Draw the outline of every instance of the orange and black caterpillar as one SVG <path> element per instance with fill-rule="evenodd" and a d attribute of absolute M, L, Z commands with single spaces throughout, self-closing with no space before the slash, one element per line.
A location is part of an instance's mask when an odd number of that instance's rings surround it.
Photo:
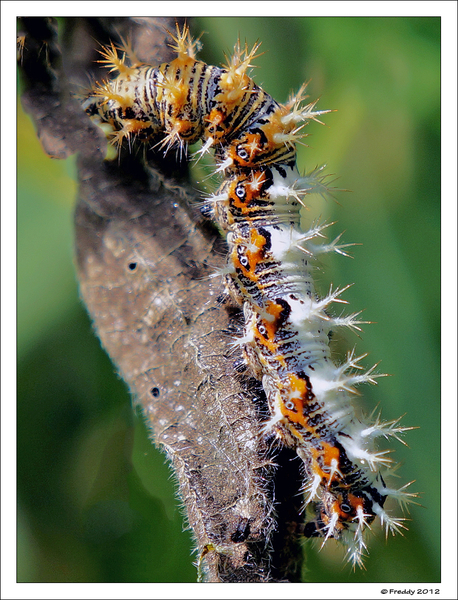
<path fill-rule="evenodd" d="M 385 452 L 373 447 L 376 437 L 399 437 L 407 428 L 399 427 L 398 420 L 384 423 L 378 418 L 370 424 L 358 415 L 349 398 L 356 385 L 375 380 L 374 368 L 361 374 L 360 358 L 350 352 L 346 361 L 339 365 L 332 359 L 329 342 L 331 328 L 345 327 L 359 330 L 358 313 L 335 317 L 329 312 L 330 304 L 343 301 L 339 297 L 345 289 L 337 289 L 322 298 L 316 293 L 312 269 L 318 255 L 328 252 L 347 253 L 337 237 L 332 243 L 320 243 L 327 224 L 313 223 L 305 233 L 300 225 L 300 210 L 306 195 L 326 192 L 325 178 L 320 168 L 304 177 L 297 171 L 295 143 L 303 136 L 303 125 L 329 111 L 315 111 L 315 103 L 305 104 L 305 88 L 283 106 L 254 83 L 247 72 L 259 46 L 249 50 L 237 44 L 232 58 L 223 69 L 195 59 L 195 46 L 186 27 L 173 36 L 176 59 L 156 67 L 139 63 L 127 47 L 121 56 L 114 45 L 102 51 L 105 63 L 120 75 L 96 87 L 83 104 L 88 114 L 103 124 L 109 124 L 114 143 L 140 138 L 166 150 L 177 148 L 183 154 L 188 144 L 202 141 L 201 156 L 212 149 L 224 180 L 219 190 L 207 200 L 205 211 L 226 234 L 229 254 L 225 279 L 227 291 L 244 312 L 244 334 L 233 344 L 242 346 L 243 356 L 254 377 L 261 381 L 268 401 L 270 416 L 262 428 L 265 434 L 274 434 L 284 445 L 294 448 L 303 463 L 305 505 L 311 515 L 303 530 L 307 537 L 337 538 L 346 545 L 350 563 L 361 565 L 366 550 L 365 531 L 377 517 L 392 534 L 404 528 L 403 519 L 391 516 L 384 508 L 387 497 L 395 497 L 403 506 L 416 496 L 406 491 L 407 485 L 397 489 L 388 487 L 380 470 L 392 466 Z"/>

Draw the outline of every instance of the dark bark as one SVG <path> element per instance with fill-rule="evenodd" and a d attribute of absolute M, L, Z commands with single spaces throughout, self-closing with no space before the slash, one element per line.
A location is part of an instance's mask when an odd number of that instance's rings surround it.
<path fill-rule="evenodd" d="M 238 368 L 241 355 L 229 345 L 241 323 L 241 312 L 224 298 L 221 277 L 209 277 L 225 263 L 225 242 L 212 226 L 202 221 L 193 201 L 197 200 L 188 181 L 186 163 L 177 164 L 172 151 L 166 158 L 148 151 L 121 152 L 118 160 L 104 161 L 107 141 L 82 110 L 78 96 L 89 83 L 88 72 L 98 81 L 104 76 L 97 70 L 97 43 L 119 40 L 119 35 L 130 38 L 140 59 L 155 64 L 171 59 L 164 28 L 175 29 L 175 19 L 66 19 L 59 22 L 59 37 L 55 19 L 25 18 L 20 20 L 20 35 L 26 38 L 19 60 L 24 83 L 23 104 L 36 123 L 38 136 L 47 154 L 60 159 L 78 152 L 79 194 L 75 215 L 77 268 L 81 294 L 102 343 L 140 406 L 155 443 L 166 453 L 174 469 L 189 525 L 193 530 L 205 581 L 298 581 L 301 551 L 292 532 L 298 511 L 298 463 L 287 453 L 274 452 L 260 432 L 265 402 L 261 386 Z"/>

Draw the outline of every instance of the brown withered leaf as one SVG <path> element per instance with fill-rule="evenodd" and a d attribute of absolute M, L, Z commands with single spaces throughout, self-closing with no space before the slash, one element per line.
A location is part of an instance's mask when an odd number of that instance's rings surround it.
<path fill-rule="evenodd" d="M 77 268 L 81 294 L 100 340 L 141 407 L 155 443 L 167 454 L 176 475 L 189 524 L 193 531 L 205 582 L 298 581 L 301 551 L 292 532 L 299 506 L 297 463 L 286 453 L 274 453 L 261 433 L 262 389 L 245 374 L 238 374 L 239 352 L 230 345 L 241 321 L 240 311 L 219 296 L 225 291 L 220 277 L 210 276 L 225 263 L 225 244 L 216 230 L 203 222 L 193 204 L 195 198 L 187 179 L 186 165 L 177 165 L 171 152 L 166 158 L 147 152 L 123 152 L 113 161 L 104 161 L 106 141 L 82 110 L 75 89 L 87 84 L 87 73 L 92 71 L 98 54 L 93 42 L 129 37 L 140 59 L 157 64 L 171 58 L 164 27 L 173 31 L 176 19 L 65 19 L 58 40 L 55 20 L 42 18 L 21 20 L 22 33 L 26 36 L 28 49 L 20 58 L 26 86 L 22 101 L 36 122 L 39 138 L 48 155 L 63 158 L 78 151 L 79 195 L 75 216 Z"/>

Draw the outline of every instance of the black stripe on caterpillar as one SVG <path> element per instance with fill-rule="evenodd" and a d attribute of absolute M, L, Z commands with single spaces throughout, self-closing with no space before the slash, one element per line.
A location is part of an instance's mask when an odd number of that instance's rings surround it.
<path fill-rule="evenodd" d="M 260 45 L 249 50 L 238 43 L 231 59 L 225 67 L 210 66 L 195 58 L 195 45 L 186 26 L 173 37 L 177 58 L 156 67 L 142 64 L 125 47 L 122 56 L 114 45 L 102 51 L 103 62 L 120 75 L 97 86 L 83 104 L 88 114 L 103 124 L 109 124 L 113 143 L 120 144 L 124 138 L 146 140 L 166 151 L 176 147 L 184 155 L 188 145 L 201 140 L 200 156 L 212 149 L 224 180 L 219 190 L 207 200 L 206 211 L 226 234 L 229 248 L 226 288 L 244 312 L 244 336 L 233 343 L 242 347 L 244 358 L 253 375 L 261 381 L 268 400 L 270 415 L 262 430 L 274 434 L 285 445 L 294 448 L 304 464 L 304 505 L 312 514 L 304 528 L 306 537 L 337 538 L 346 545 L 349 562 L 362 566 L 366 548 L 364 532 L 378 516 L 388 535 L 405 529 L 404 519 L 391 516 L 384 508 L 387 497 L 393 497 L 404 507 L 417 496 L 405 490 L 410 484 L 397 489 L 387 487 L 380 469 L 392 469 L 392 460 L 373 446 L 376 438 L 398 437 L 409 428 L 399 426 L 399 420 L 383 423 L 378 416 L 372 423 L 357 414 L 350 397 L 358 384 L 375 382 L 375 367 L 361 374 L 360 359 L 350 352 L 344 364 L 336 364 L 330 355 L 329 332 L 338 327 L 360 330 L 359 313 L 336 317 L 330 316 L 329 305 L 340 302 L 346 288 L 332 290 L 322 299 L 316 292 L 313 279 L 313 263 L 321 253 L 335 252 L 346 256 L 346 244 L 340 244 L 340 235 L 332 243 L 321 243 L 327 223 L 313 223 L 306 233 L 300 227 L 300 210 L 307 195 L 327 193 L 326 177 L 320 168 L 302 177 L 297 170 L 295 144 L 303 135 L 304 125 L 330 111 L 315 110 L 315 102 L 305 104 L 305 86 L 283 106 L 258 86 L 246 73 Z"/>

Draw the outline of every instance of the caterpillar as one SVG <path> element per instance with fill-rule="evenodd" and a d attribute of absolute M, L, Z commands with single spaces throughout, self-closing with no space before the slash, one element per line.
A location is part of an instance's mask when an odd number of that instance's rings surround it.
<path fill-rule="evenodd" d="M 375 446 L 376 438 L 400 438 L 411 427 L 401 427 L 399 419 L 388 422 L 359 415 L 350 398 L 357 385 L 374 382 L 380 376 L 373 367 L 362 373 L 361 359 L 352 350 L 342 364 L 331 358 L 330 332 L 341 327 L 360 331 L 359 313 L 333 317 L 330 306 L 343 301 L 340 296 L 348 287 L 332 289 L 322 298 L 316 291 L 313 276 L 317 256 L 333 252 L 346 256 L 348 244 L 340 244 L 340 235 L 330 243 L 322 242 L 328 223 L 313 222 L 308 231 L 302 231 L 300 211 L 308 195 L 327 193 L 328 188 L 322 167 L 300 176 L 296 163 L 296 144 L 304 135 L 304 126 L 331 111 L 316 109 L 316 101 L 306 104 L 305 85 L 285 104 L 278 103 L 247 75 L 260 44 L 250 50 L 238 42 L 225 67 L 210 66 L 196 58 L 197 42 L 191 38 L 188 27 L 178 29 L 171 45 L 177 55 L 173 61 L 156 66 L 140 63 L 127 43 L 118 48 L 114 44 L 101 50 L 102 62 L 118 75 L 95 86 L 82 105 L 90 117 L 108 129 L 113 145 L 142 140 L 167 152 L 174 148 L 185 155 L 188 145 L 202 141 L 197 157 L 213 152 L 217 165 L 215 172 L 223 175 L 221 187 L 205 201 L 202 212 L 224 231 L 229 249 L 227 267 L 223 274 L 227 293 L 244 312 L 243 336 L 233 341 L 234 348 L 239 346 L 252 375 L 263 384 L 270 415 L 262 425 L 262 434 L 275 436 L 282 444 L 294 449 L 302 464 L 304 504 L 307 516 L 303 531 L 304 536 L 340 540 L 347 549 L 347 559 L 354 567 L 361 566 L 367 553 L 366 532 L 377 517 L 388 534 L 402 533 L 405 518 L 393 516 L 384 508 L 387 498 L 395 498 L 404 509 L 417 495 L 406 490 L 412 482 L 396 489 L 386 485 L 383 472 L 393 468 L 392 460 Z"/>

